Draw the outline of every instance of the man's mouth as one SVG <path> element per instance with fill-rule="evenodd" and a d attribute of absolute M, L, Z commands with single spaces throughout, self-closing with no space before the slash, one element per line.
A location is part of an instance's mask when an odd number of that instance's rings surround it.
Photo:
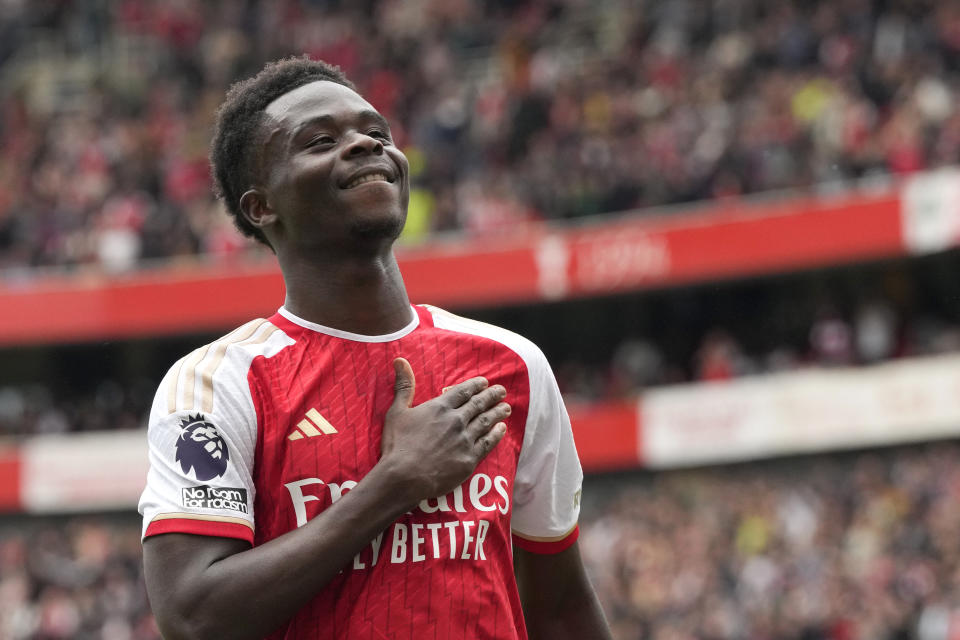
<path fill-rule="evenodd" d="M 374 181 L 391 182 L 388 176 L 384 173 L 372 173 L 363 175 L 352 180 L 344 186 L 345 189 L 351 189 L 363 184 Z"/>

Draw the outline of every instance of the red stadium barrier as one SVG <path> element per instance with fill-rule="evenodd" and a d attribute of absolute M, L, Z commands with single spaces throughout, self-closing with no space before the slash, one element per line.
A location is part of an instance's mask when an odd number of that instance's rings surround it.
<path fill-rule="evenodd" d="M 640 422 L 642 414 L 638 409 L 639 400 L 603 404 L 581 405 L 572 404 L 568 406 L 578 453 L 585 471 L 604 471 L 635 468 L 641 465 L 643 457 L 640 446 L 642 428 Z"/>
<path fill-rule="evenodd" d="M 0 446 L 0 511 L 16 511 L 22 508 L 21 490 L 22 482 L 21 456 L 18 448 L 11 446 Z"/>

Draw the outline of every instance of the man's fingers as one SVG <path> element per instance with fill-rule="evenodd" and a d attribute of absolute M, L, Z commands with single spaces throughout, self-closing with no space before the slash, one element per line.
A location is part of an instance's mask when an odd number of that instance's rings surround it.
<path fill-rule="evenodd" d="M 476 445 L 476 452 L 478 456 L 478 462 L 484 458 L 503 438 L 506 432 L 506 424 L 502 422 L 498 422 L 494 427 L 489 430 L 487 434 L 477 440 Z"/>
<path fill-rule="evenodd" d="M 403 358 L 397 358 L 393 361 L 395 373 L 395 395 L 393 407 L 408 408 L 412 406 L 415 389 L 415 377 L 411 366 L 407 360 Z"/>
<path fill-rule="evenodd" d="M 487 389 L 489 384 L 486 378 L 482 377 L 476 377 L 447 388 L 440 396 L 449 408 L 458 408 L 464 405 L 479 393 Z"/>
<path fill-rule="evenodd" d="M 511 408 L 509 404 L 505 402 L 501 402 L 477 416 L 467 424 L 467 435 L 471 440 L 476 441 L 487 435 L 493 427 L 507 418 L 511 412 Z"/>
<path fill-rule="evenodd" d="M 501 385 L 494 385 L 476 394 L 472 397 L 462 406 L 459 409 L 464 424 L 469 424 L 477 417 L 494 406 L 506 397 L 506 389 Z"/>

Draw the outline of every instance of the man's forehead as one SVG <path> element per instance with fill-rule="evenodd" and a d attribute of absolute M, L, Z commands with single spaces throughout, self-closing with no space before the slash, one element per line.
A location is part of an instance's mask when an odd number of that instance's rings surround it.
<path fill-rule="evenodd" d="M 357 93 L 348 87 L 334 82 L 322 80 L 305 84 L 278 97 L 266 107 L 265 114 L 276 121 L 292 126 L 303 120 L 320 115 L 335 115 L 341 112 L 354 112 L 374 110 L 372 106 Z"/>

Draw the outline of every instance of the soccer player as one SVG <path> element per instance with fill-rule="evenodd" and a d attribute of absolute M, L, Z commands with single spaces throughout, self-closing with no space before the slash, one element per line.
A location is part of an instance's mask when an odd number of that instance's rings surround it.
<path fill-rule="evenodd" d="M 610 638 L 603 616 L 583 569 L 576 540 L 582 475 L 565 409 L 546 359 L 532 343 L 510 332 L 409 302 L 391 247 L 404 225 L 409 187 L 408 161 L 393 143 L 387 122 L 335 67 L 303 58 L 270 63 L 255 77 L 233 86 L 220 110 L 211 155 L 220 196 L 241 230 L 273 248 L 287 287 L 283 307 L 271 318 L 254 320 L 178 361 L 163 379 L 152 407 L 148 434 L 151 469 L 141 503 L 147 588 L 158 623 L 166 638 L 422 639 Z"/>

